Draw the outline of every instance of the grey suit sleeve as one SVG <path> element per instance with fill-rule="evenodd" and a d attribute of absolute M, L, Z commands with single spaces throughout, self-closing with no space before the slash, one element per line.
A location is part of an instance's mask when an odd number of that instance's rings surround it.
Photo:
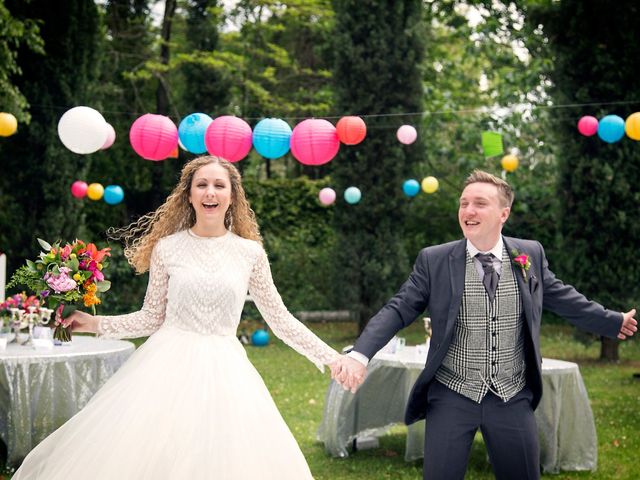
<path fill-rule="evenodd" d="M 413 270 L 409 277 L 390 301 L 370 320 L 354 346 L 353 350 L 362 354 L 370 359 L 401 329 L 412 323 L 427 307 L 430 291 L 430 281 L 428 271 L 427 249 L 423 249 L 419 254 L 414 264 Z"/>
<path fill-rule="evenodd" d="M 550 269 L 542 246 L 539 244 L 542 257 L 543 306 L 543 307 L 564 318 L 577 327 L 599 335 L 615 338 L 619 333 L 623 318 L 621 313 L 606 309 L 598 303 L 589 300 L 572 286 L 564 284 Z"/>

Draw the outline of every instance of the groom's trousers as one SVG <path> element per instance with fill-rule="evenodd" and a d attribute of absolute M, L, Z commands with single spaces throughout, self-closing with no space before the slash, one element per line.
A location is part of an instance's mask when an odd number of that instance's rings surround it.
<path fill-rule="evenodd" d="M 494 474 L 498 480 L 521 480 L 540 479 L 540 465 L 538 436 L 534 413 L 531 407 L 532 393 L 528 387 L 506 402 L 489 391 L 479 404 L 451 390 L 436 380 L 429 387 L 426 415 L 424 463 L 424 480 L 463 480 L 465 473 L 474 437 L 479 428 L 482 433 Z"/>

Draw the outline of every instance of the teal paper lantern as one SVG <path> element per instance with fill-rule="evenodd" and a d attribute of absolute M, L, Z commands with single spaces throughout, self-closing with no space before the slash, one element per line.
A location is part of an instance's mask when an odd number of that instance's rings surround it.
<path fill-rule="evenodd" d="M 271 159 L 278 158 L 286 154 L 290 148 L 290 138 L 292 133 L 292 129 L 285 121 L 275 118 L 266 118 L 257 123 L 253 131 L 253 145 L 257 152 L 264 157 Z"/>
<path fill-rule="evenodd" d="M 608 143 L 614 143 L 620 140 L 625 135 L 625 123 L 623 119 L 616 115 L 607 115 L 599 121 L 597 132 L 598 136 L 604 141 Z"/>
<path fill-rule="evenodd" d="M 124 192 L 121 186 L 117 185 L 110 185 L 105 187 L 104 191 L 103 198 L 106 203 L 110 205 L 114 205 L 118 204 L 122 202 L 124 198 Z"/>
<path fill-rule="evenodd" d="M 420 189 L 420 185 L 418 181 L 414 179 L 408 179 L 410 180 L 406 180 L 403 184 L 403 191 L 405 195 L 409 197 L 413 197 L 417 195 L 419 193 Z"/>
<path fill-rule="evenodd" d="M 188 151 L 195 154 L 201 154 L 207 152 L 205 144 L 205 133 L 210 124 L 212 123 L 213 119 L 207 115 L 202 113 L 193 113 L 184 118 L 181 122 L 178 129 L 179 141 L 182 146 Z"/>
<path fill-rule="evenodd" d="M 360 190 L 356 187 L 352 186 L 352 187 L 347 188 L 344 193 L 344 198 L 346 202 L 353 205 L 353 204 L 357 204 L 361 199 L 362 195 Z"/>
<path fill-rule="evenodd" d="M 259 347 L 266 346 L 269 342 L 270 337 L 268 332 L 263 329 L 259 329 L 254 332 L 251 337 L 251 341 L 253 345 Z"/>

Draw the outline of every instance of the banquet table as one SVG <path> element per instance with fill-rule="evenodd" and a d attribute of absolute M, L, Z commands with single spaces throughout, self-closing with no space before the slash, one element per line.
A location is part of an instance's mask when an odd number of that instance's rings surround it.
<path fill-rule="evenodd" d="M 403 423 L 405 407 L 412 387 L 426 362 L 427 346 L 411 347 L 407 346 L 395 353 L 378 353 L 369 363 L 367 379 L 355 395 L 345 390 L 333 380 L 329 386 L 326 397 L 323 419 L 318 432 L 318 439 L 323 442 L 328 453 L 336 457 L 347 457 L 355 439 L 383 435 L 395 424 Z M 577 364 L 564 361 L 544 358 L 542 365 L 543 395 L 539 406 L 535 412 L 541 447 L 541 468 L 546 473 L 556 473 L 562 471 L 596 470 L 597 464 L 597 439 L 593 416 L 586 389 Z M 423 454 L 425 425 L 423 420 L 407 427 L 405 450 L 405 460 L 410 461 L 422 458 Z"/>
<path fill-rule="evenodd" d="M 75 335 L 70 344 L 57 345 L 50 349 L 37 349 L 13 343 L 0 352 L 0 437 L 7 447 L 7 464 L 15 466 L 21 462 L 31 449 L 85 406 L 97 390 L 110 378 L 135 350 L 134 344 L 127 341 L 97 339 L 93 337 Z"/>

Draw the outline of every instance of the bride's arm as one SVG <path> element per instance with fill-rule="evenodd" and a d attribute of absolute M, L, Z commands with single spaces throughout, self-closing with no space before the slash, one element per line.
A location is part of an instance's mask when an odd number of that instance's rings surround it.
<path fill-rule="evenodd" d="M 148 336 L 155 332 L 163 323 L 165 318 L 168 284 L 169 277 L 166 271 L 162 253 L 161 242 L 158 242 L 154 247 L 150 261 L 149 280 L 143 305 L 141 310 L 129 314 L 112 316 L 96 316 L 98 325 L 97 330 L 98 335 L 104 338 L 134 338 Z"/>
<path fill-rule="evenodd" d="M 329 365 L 339 357 L 338 353 L 321 340 L 287 310 L 273 282 L 269 263 L 265 252 L 261 247 L 257 259 L 254 265 L 249 283 L 249 292 L 264 319 L 275 334 L 299 353 L 305 356 L 323 372 L 323 365 Z"/>

